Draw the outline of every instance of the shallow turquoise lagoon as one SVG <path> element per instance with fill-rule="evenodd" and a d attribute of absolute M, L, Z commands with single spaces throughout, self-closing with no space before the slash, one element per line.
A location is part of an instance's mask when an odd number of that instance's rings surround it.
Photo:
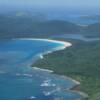
<path fill-rule="evenodd" d="M 74 81 L 68 78 L 64 78 L 61 76 L 53 74 L 49 71 L 36 68 L 36 66 L 32 67 L 30 67 L 31 64 L 38 60 L 41 56 L 43 54 L 49 53 L 53 51 L 59 50 L 65 47 L 65 46 L 63 43 L 50 41 L 45 40 L 27 39 L 17 39 L 13 40 L 4 40 L 0 41 L 0 100 L 79 100 L 81 99 L 81 95 L 79 93 L 75 92 L 69 91 L 69 89 L 76 85 L 77 85 Z"/>

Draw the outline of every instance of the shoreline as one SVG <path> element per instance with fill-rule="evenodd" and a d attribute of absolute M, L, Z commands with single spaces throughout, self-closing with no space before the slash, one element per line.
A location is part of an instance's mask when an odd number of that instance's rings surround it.
<path fill-rule="evenodd" d="M 18 40 L 16 39 L 21 40 L 29 40 L 42 41 L 55 43 L 59 43 L 65 46 L 65 48 L 71 46 L 72 46 L 72 44 L 68 42 L 56 40 L 51 39 L 47 39 L 43 38 L 45 39 L 37 38 L 16 38 L 11 40 Z"/>
<path fill-rule="evenodd" d="M 54 75 L 56 75 L 63 79 L 68 80 L 70 80 L 75 83 L 75 85 L 67 89 L 62 89 L 65 91 L 70 91 L 71 92 L 80 94 L 81 98 L 80 100 L 84 100 L 88 98 L 89 97 L 88 94 L 85 93 L 80 90 L 80 84 L 82 84 L 78 81 L 77 81 L 74 79 L 65 75 L 61 75 L 57 73 L 56 74 L 53 70 L 45 69 L 37 67 L 31 67 L 36 70 L 40 70 L 45 72 L 50 73 Z M 33 63 L 33 65 L 34 65 L 34 64 Z M 78 88 L 79 88 L 79 89 L 78 90 Z"/>
<path fill-rule="evenodd" d="M 54 72 L 53 70 L 45 69 L 38 67 L 33 67 L 33 69 L 38 70 L 45 71 L 49 73 L 51 73 L 55 75 L 57 75 L 62 78 L 67 80 L 68 79 L 74 82 L 76 85 L 68 89 L 64 89 L 67 91 L 69 91 L 77 93 L 81 95 L 82 97 L 82 99 L 84 99 L 88 98 L 88 95 L 83 92 L 82 92 L 76 88 L 79 87 L 80 87 L 80 82 L 75 80 L 72 78 L 64 75 L 60 75 Z M 47 55 L 53 53 L 51 52 L 55 52 L 58 51 L 63 50 L 68 47 L 72 46 L 72 44 L 68 42 L 60 41 L 56 40 L 44 39 L 38 39 L 34 38 L 30 39 L 26 38 L 23 39 L 22 37 L 21 40 L 35 40 L 44 41 L 56 43 L 60 43 L 64 44 L 64 46 L 58 47 L 51 50 L 43 53 L 41 54 L 39 54 L 39 56 L 40 58 L 38 59 L 44 59 L 44 55 Z M 38 60 L 37 58 L 36 62 Z M 33 63 L 33 65 L 34 65 L 34 64 Z"/>
<path fill-rule="evenodd" d="M 58 47 L 57 47 L 45 52 L 38 54 L 39 59 L 38 57 L 37 60 L 34 61 L 36 62 L 40 59 L 44 59 L 44 55 L 47 55 L 57 51 L 63 50 L 68 47 L 72 46 L 72 44 L 68 42 L 61 41 L 48 39 L 40 39 L 36 38 L 38 39 L 34 38 L 16 38 L 16 39 L 12 39 L 14 40 L 18 39 L 21 40 L 30 40 L 43 41 L 55 43 L 59 43 L 63 45 Z M 81 97 L 82 95 L 82 98 L 87 98 L 86 94 L 84 92 L 80 92 L 82 91 L 76 89 L 75 87 L 76 87 L 80 86 L 80 82 L 79 82 L 75 80 L 70 77 L 64 75 L 60 75 L 56 73 L 52 70 L 39 68 L 40 67 L 33 66 L 32 68 L 36 70 L 47 71 L 45 72 L 51 73 L 60 77 L 63 79 L 69 80 L 68 79 L 72 81 L 74 84 L 75 82 L 75 85 L 68 89 L 66 89 L 64 90 L 74 92 L 80 94 Z M 32 63 L 33 65 L 35 64 L 33 63 Z"/>

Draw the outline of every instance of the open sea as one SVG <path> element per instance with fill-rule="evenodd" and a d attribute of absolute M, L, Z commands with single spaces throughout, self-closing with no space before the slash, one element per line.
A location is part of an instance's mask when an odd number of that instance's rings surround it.
<path fill-rule="evenodd" d="M 47 40 L 37 39 L 14 39 L 12 40 L 0 40 L 0 100 L 81 100 L 82 97 L 78 92 L 70 91 L 70 89 L 78 84 L 69 78 L 66 77 L 66 78 L 63 77 L 52 73 L 52 71 L 41 69 L 37 68 L 36 66 L 32 67 L 31 66 L 34 62 L 43 57 L 41 56 L 44 54 L 50 53 L 54 51 L 63 49 L 66 47 L 65 44 L 60 42 Z M 70 46 L 70 44 L 67 44 L 66 42 L 66 44 Z"/>

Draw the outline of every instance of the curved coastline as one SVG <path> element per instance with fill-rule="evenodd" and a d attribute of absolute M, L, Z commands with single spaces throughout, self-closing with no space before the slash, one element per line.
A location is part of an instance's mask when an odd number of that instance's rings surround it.
<path fill-rule="evenodd" d="M 17 39 L 22 40 L 30 40 L 43 41 L 55 43 L 59 43 L 63 45 L 64 45 L 65 48 L 71 46 L 72 46 L 72 44 L 68 42 L 55 40 L 50 39 L 46 39 L 36 38 L 17 38 L 12 40 L 17 40 L 15 39 L 19 40 Z"/>
<path fill-rule="evenodd" d="M 43 56 L 51 53 L 56 51 L 63 50 L 68 47 L 72 46 L 73 45 L 69 42 L 61 41 L 49 39 L 33 38 L 17 38 L 15 39 L 11 39 L 14 40 L 22 40 L 33 41 L 31 40 L 35 41 L 33 40 L 37 41 L 41 41 L 48 42 L 61 44 L 61 46 L 57 47 L 56 47 L 45 52 L 44 52 L 37 54 L 35 60 L 34 58 L 34 62 L 32 62 L 32 64 L 38 60 L 41 59 L 45 58 Z M 30 66 L 32 65 L 30 64 L 29 64 Z"/>
<path fill-rule="evenodd" d="M 72 44 L 68 42 L 60 41 L 56 40 L 44 39 L 28 38 L 17 38 L 18 41 L 18 39 L 21 40 L 30 40 L 43 41 L 55 43 L 58 43 L 62 45 L 63 46 L 60 46 L 50 50 L 51 51 L 47 51 L 37 55 L 38 56 L 36 60 L 35 61 L 35 62 L 40 59 L 43 59 L 43 56 L 56 51 L 63 50 L 68 47 L 72 46 Z M 67 79 L 66 80 L 68 79 L 72 81 L 72 82 L 76 84 L 68 89 L 65 90 L 67 91 L 71 91 L 79 94 L 83 97 L 81 98 L 86 98 L 86 95 L 84 95 L 85 93 L 78 91 L 75 89 L 74 88 L 74 87 L 80 86 L 80 82 L 77 81 L 71 78 L 64 75 L 55 74 L 56 73 L 52 70 L 46 69 L 44 69 L 37 67 L 33 66 L 35 67 L 33 67 L 33 69 L 38 70 L 44 71 L 50 73 L 54 74 L 60 77 L 63 79 Z M 16 40 L 15 38 L 14 40 Z M 72 89 L 73 87 L 73 91 Z M 34 65 L 34 62 L 33 64 Z"/>
<path fill-rule="evenodd" d="M 32 40 L 41 41 L 45 41 L 55 43 L 59 43 L 63 45 L 64 46 L 60 46 L 50 50 L 51 51 L 47 51 L 37 55 L 39 58 L 36 59 L 35 62 L 39 59 L 44 59 L 44 57 L 43 56 L 51 53 L 56 51 L 63 50 L 68 47 L 72 46 L 73 45 L 69 42 L 61 41 L 48 39 L 32 38 L 18 38 L 16 39 L 23 40 Z M 80 82 L 77 81 L 71 78 L 64 75 L 61 75 L 62 78 L 71 80 L 78 85 L 80 85 Z M 36 70 L 39 70 L 48 72 L 52 73 L 55 71 L 47 69 L 42 69 L 35 66 L 36 67 L 32 67 Z M 14 40 L 15 40 L 15 39 L 14 38 Z M 72 88 L 73 88 L 73 87 L 72 86 Z"/>
<path fill-rule="evenodd" d="M 44 59 L 44 57 L 43 56 L 51 53 L 56 51 L 63 50 L 68 47 L 72 46 L 73 45 L 69 42 L 60 41 L 56 40 L 44 39 L 35 39 L 37 38 L 31 39 L 27 39 L 26 37 L 25 41 L 26 39 L 29 40 L 37 40 L 51 42 L 56 43 L 60 43 L 64 45 L 65 46 L 59 47 L 54 49 L 41 54 L 40 55 L 40 59 Z M 63 75 L 56 74 L 57 75 L 63 79 L 67 79 L 66 80 L 68 79 L 75 83 L 75 85 L 68 89 L 65 90 L 68 91 L 69 91 L 80 94 L 82 96 L 82 100 L 84 98 L 88 98 L 88 95 L 83 92 L 80 91 L 75 88 L 75 87 L 79 87 L 80 86 L 80 82 L 73 79 L 73 78 Z M 34 69 L 48 72 L 49 73 L 55 74 L 55 72 L 53 70 L 38 68 L 40 67 L 33 67 Z M 24 40 L 23 38 L 22 40 Z M 34 64 L 33 63 L 33 65 L 34 65 Z"/>

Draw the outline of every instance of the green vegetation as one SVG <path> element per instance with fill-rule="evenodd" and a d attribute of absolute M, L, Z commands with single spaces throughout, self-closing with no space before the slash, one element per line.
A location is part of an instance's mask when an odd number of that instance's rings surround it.
<path fill-rule="evenodd" d="M 80 32 L 81 29 L 82 28 L 77 25 L 66 21 L 51 20 L 53 21 L 42 21 L 34 19 L 34 17 L 30 17 L 24 16 L 25 17 L 20 16 L 22 17 L 18 16 L 2 16 L 4 15 L 0 16 L 0 38 L 9 38 L 24 37 L 45 37 L 58 34 L 75 33 L 73 34 Z"/>
<path fill-rule="evenodd" d="M 51 54 L 46 55 L 45 54 L 44 59 L 40 60 L 33 65 L 38 67 L 45 68 L 52 70 L 56 73 L 59 74 L 66 75 L 75 79 L 78 81 L 82 82 L 81 83 L 80 89 L 85 92 L 89 95 L 89 100 L 100 100 L 100 52 L 100 41 L 96 42 L 84 42 L 72 40 L 69 41 L 73 44 L 73 46 L 64 50 L 55 52 Z"/>
<path fill-rule="evenodd" d="M 21 16 L 15 15 L 17 16 L 13 15 L 9 16 L 11 15 L 6 16 L 8 15 L 0 15 L 0 39 L 3 38 L 8 38 L 25 37 L 32 37 L 47 38 L 48 36 L 62 34 L 83 34 L 90 37 L 92 36 L 95 37 L 93 36 L 97 37 L 95 36 L 99 37 L 98 36 L 100 37 L 100 23 L 98 23 L 92 24 L 86 27 L 77 25 L 73 23 L 67 21 L 55 20 L 47 20 L 45 19 L 41 20 L 41 15 L 39 19 L 39 16 L 35 17 L 37 16 L 19 15 Z"/>
<path fill-rule="evenodd" d="M 64 50 L 55 52 L 51 54 L 45 55 L 45 58 L 42 60 L 40 60 L 34 64 L 34 65 L 38 67 L 50 69 L 55 71 L 56 73 L 66 75 L 75 79 L 81 82 L 81 90 L 89 94 L 89 100 L 99 100 L 100 94 L 100 52 L 99 54 L 100 48 L 100 42 L 84 42 L 72 40 L 68 40 L 73 44 L 73 46 Z M 54 20 L 50 21 L 44 20 L 42 21 L 32 16 L 31 17 L 27 15 L 22 16 L 22 14 L 18 14 L 15 16 L 8 16 L 0 15 L 0 39 L 7 38 L 26 37 L 32 37 L 47 38 L 52 35 L 65 34 L 70 33 L 77 34 L 83 34 L 88 37 L 95 37 L 99 36 L 100 38 L 100 23 L 93 24 L 86 27 L 76 25 L 76 24 L 65 21 Z"/>
<path fill-rule="evenodd" d="M 92 24 L 85 28 L 85 31 L 90 34 L 95 35 L 99 35 L 100 37 L 100 23 L 94 23 L 96 24 Z"/>

